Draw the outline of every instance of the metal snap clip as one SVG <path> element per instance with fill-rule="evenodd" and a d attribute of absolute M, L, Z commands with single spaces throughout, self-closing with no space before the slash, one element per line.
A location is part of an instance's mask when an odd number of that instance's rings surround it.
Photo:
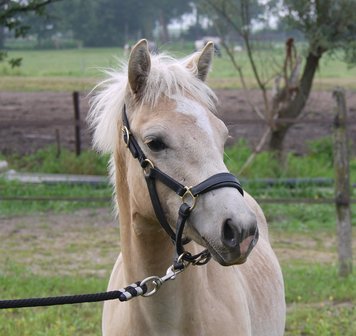
<path fill-rule="evenodd" d="M 152 289 L 141 296 L 146 297 L 148 297 L 153 295 L 158 291 L 162 284 L 161 278 L 157 276 L 151 276 L 141 281 L 140 285 L 141 287 L 145 285 L 149 286 L 147 287 L 152 287 Z"/>

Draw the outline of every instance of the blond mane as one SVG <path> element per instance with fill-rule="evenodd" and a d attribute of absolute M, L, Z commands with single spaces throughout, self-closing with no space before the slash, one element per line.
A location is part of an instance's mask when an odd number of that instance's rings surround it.
<path fill-rule="evenodd" d="M 176 95 L 183 95 L 192 97 L 198 101 L 204 103 L 211 111 L 215 113 L 215 107 L 217 100 L 216 96 L 210 88 L 203 82 L 195 76 L 197 70 L 194 64 L 191 60 L 195 55 L 179 60 L 177 60 L 165 54 L 151 55 L 151 68 L 147 83 L 145 92 L 140 103 L 149 106 L 153 109 L 162 97 L 172 98 Z M 128 78 L 128 66 L 125 62 L 121 67 L 119 71 L 112 70 L 106 71 L 108 78 L 101 83 L 93 90 L 94 94 L 91 100 L 91 108 L 88 117 L 89 126 L 94 130 L 93 141 L 94 147 L 101 152 L 113 153 L 118 139 L 119 132 L 117 126 L 121 119 L 121 115 L 125 100 L 129 91 Z"/>

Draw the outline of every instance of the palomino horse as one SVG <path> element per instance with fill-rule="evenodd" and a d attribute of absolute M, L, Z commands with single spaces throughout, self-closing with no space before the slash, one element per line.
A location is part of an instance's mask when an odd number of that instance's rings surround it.
<path fill-rule="evenodd" d="M 227 128 L 215 114 L 217 98 L 204 82 L 209 71 L 214 49 L 212 43 L 208 43 L 202 51 L 179 61 L 164 55 L 150 55 L 146 40 L 141 40 L 132 49 L 127 67 L 120 73 L 113 72 L 94 98 L 89 121 L 94 129 L 94 143 L 99 150 L 112 153 L 111 166 L 119 217 L 121 250 L 111 275 L 108 288 L 114 290 L 152 275 L 161 275 L 172 262 L 175 252 L 174 239 L 183 252 L 176 264 L 185 266 L 190 263 L 196 264 L 178 275 L 174 281 L 167 281 L 155 295 L 145 298 L 139 297 L 127 302 L 109 301 L 104 304 L 102 334 L 111 335 L 283 335 L 285 320 L 284 284 L 280 267 L 269 241 L 267 224 L 261 209 L 252 197 L 241 189 L 236 178 L 229 174 L 223 160 L 225 142 L 228 136 Z M 185 219 L 177 212 L 183 207 L 185 203 Z M 174 233 L 180 221 L 180 232 Z M 206 247 L 202 255 L 198 253 Z"/>

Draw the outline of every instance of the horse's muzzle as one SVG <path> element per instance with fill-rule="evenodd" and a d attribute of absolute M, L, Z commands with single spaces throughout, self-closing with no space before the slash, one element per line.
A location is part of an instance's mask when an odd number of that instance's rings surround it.
<path fill-rule="evenodd" d="M 206 239 L 205 241 L 210 252 L 215 260 L 224 266 L 228 266 L 236 264 L 240 264 L 244 263 L 252 250 L 257 243 L 259 237 L 259 233 L 256 220 L 255 220 L 249 224 L 248 229 L 242 229 L 235 225 L 231 219 L 227 219 L 222 226 L 221 235 L 221 246 L 212 246 Z"/>

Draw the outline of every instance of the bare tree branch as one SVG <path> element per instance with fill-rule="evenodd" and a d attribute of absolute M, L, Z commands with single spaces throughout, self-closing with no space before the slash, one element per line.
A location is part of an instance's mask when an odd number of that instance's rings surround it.
<path fill-rule="evenodd" d="M 228 55 L 234 67 L 237 71 L 239 75 L 240 81 L 243 89 L 246 94 L 245 96 L 249 105 L 253 111 L 257 114 L 257 116 L 264 120 L 266 119 L 265 117 L 258 107 L 254 104 L 253 104 L 249 98 L 248 92 L 248 88 L 244 77 L 242 67 L 237 64 L 233 51 L 229 48 L 224 40 L 222 40 L 222 45 L 224 49 Z"/>
<path fill-rule="evenodd" d="M 240 169 L 237 175 L 239 176 L 240 175 L 250 166 L 256 157 L 257 154 L 261 151 L 263 147 L 266 143 L 270 134 L 271 134 L 271 129 L 272 128 L 268 127 L 265 132 L 262 136 L 259 142 L 252 153 Z"/>

